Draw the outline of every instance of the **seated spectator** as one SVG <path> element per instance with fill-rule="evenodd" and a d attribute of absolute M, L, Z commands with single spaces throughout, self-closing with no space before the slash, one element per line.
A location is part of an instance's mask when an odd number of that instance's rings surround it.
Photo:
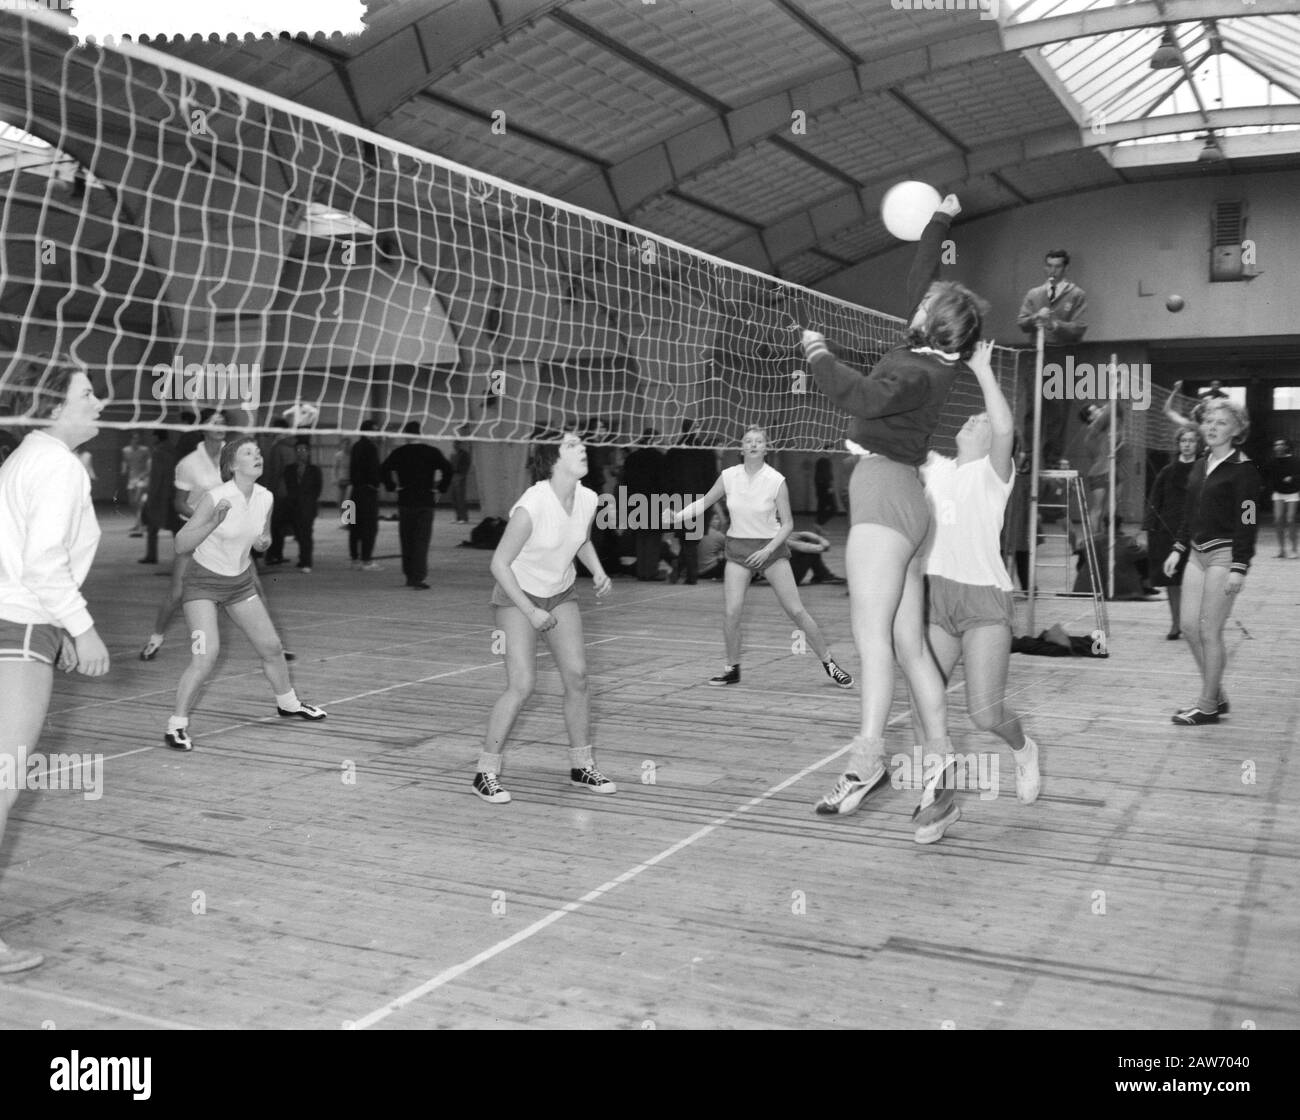
<path fill-rule="evenodd" d="M 845 578 L 834 573 L 825 565 L 822 555 L 830 549 L 830 542 L 824 537 L 817 533 L 809 531 L 796 531 L 787 539 L 787 544 L 791 551 L 790 561 L 796 585 L 803 583 L 805 575 L 811 573 L 810 584 L 843 584 L 847 582 Z"/>

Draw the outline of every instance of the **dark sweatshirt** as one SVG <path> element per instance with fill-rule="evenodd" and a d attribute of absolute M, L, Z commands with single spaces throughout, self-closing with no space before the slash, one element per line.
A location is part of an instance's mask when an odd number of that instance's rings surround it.
<path fill-rule="evenodd" d="M 949 361 L 932 353 L 919 353 L 905 344 L 885 354 L 867 375 L 825 353 L 810 361 L 810 368 L 826 397 L 856 418 L 847 437 L 867 450 L 905 464 L 920 466 L 925 460 L 931 439 L 958 373 L 969 370 L 964 361 Z M 937 275 L 943 242 L 947 235 L 951 219 L 938 213 L 925 227 L 907 283 L 909 320 Z"/>

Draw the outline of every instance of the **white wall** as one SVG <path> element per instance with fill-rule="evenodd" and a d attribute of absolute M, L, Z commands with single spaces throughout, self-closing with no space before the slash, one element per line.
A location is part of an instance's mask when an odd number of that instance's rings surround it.
<path fill-rule="evenodd" d="M 1208 176 L 1111 188 L 1023 208 L 956 226 L 957 261 L 941 274 L 968 284 L 993 304 L 991 332 L 1000 342 L 1017 345 L 1028 338 L 1016 328 L 1015 317 L 1026 289 L 1043 281 L 1042 256 L 1048 248 L 1066 248 L 1073 258 L 1069 275 L 1089 293 L 1088 342 L 1296 334 L 1300 329 L 1300 172 Z M 1210 219 L 1214 201 L 1239 198 L 1247 202 L 1246 236 L 1256 241 L 1261 277 L 1237 283 L 1209 283 Z M 904 314 L 902 287 L 913 249 L 909 244 L 817 286 L 828 293 L 894 314 Z M 1165 310 L 1164 299 L 1170 292 L 1184 296 L 1187 308 L 1177 315 Z M 1140 284 L 1153 295 L 1139 295 Z"/>

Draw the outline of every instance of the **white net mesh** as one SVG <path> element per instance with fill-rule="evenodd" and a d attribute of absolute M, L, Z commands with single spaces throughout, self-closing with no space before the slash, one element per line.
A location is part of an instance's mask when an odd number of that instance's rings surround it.
<path fill-rule="evenodd" d="M 736 445 L 749 423 L 765 424 L 774 449 L 818 450 L 842 438 L 847 422 L 805 375 L 797 325 L 822 328 L 849 362 L 865 369 L 902 338 L 900 321 L 767 277 L 362 131 L 143 48 L 75 47 L 56 20 L 0 10 L 0 118 L 9 126 L 0 160 L 3 247 L 0 280 L 0 423 L 19 423 L 31 412 L 31 386 L 56 362 L 70 360 L 104 376 L 110 397 L 109 427 L 188 428 L 199 410 L 224 407 L 233 426 L 260 431 L 282 416 L 320 433 L 355 433 L 366 418 L 389 430 L 418 419 L 426 437 L 512 441 L 602 417 L 617 436 L 635 437 L 651 427 L 672 445 L 689 418 L 701 445 Z M 973 380 L 954 391 L 936 443 L 941 450 L 982 399 Z M 1016 351 L 998 350 L 994 363 L 1016 405 Z"/>

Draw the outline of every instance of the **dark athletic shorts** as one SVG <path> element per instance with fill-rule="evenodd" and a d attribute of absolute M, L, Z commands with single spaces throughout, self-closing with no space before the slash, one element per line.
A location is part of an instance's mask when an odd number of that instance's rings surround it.
<path fill-rule="evenodd" d="M 558 595 L 548 597 L 536 596 L 526 591 L 523 592 L 534 605 L 548 612 L 552 611 L 555 607 L 562 603 L 576 598 L 576 581 Z M 506 594 L 499 584 L 494 583 L 490 601 L 494 607 L 515 607 L 514 603 Z"/>
<path fill-rule="evenodd" d="M 61 627 L 53 624 L 27 624 L 0 619 L 0 660 L 11 661 L 35 661 L 54 665 L 61 647 L 63 631 Z"/>
<path fill-rule="evenodd" d="M 253 569 L 251 565 L 240 575 L 232 577 L 223 576 L 213 572 L 196 561 L 192 561 L 185 573 L 182 592 L 182 602 L 199 601 L 212 601 L 218 606 L 228 607 L 258 596 L 258 590 L 253 578 Z"/>
<path fill-rule="evenodd" d="M 918 550 L 925 542 L 931 529 L 931 512 L 917 468 L 899 463 L 881 455 L 860 456 L 850 479 L 850 525 L 873 524 L 886 526 L 900 533 Z"/>
<path fill-rule="evenodd" d="M 935 575 L 928 575 L 928 623 L 939 627 L 954 637 L 959 637 L 968 631 L 985 626 L 1004 626 L 1011 630 L 1014 617 L 1014 608 L 1011 593 L 993 586 L 965 584 Z"/>
<path fill-rule="evenodd" d="M 725 558 L 738 564 L 750 571 L 764 571 L 777 561 L 790 558 L 790 550 L 785 543 L 772 553 L 765 564 L 759 569 L 752 568 L 746 562 L 747 558 L 755 552 L 767 546 L 770 542 L 770 538 L 743 538 L 727 536 L 725 543 Z"/>

